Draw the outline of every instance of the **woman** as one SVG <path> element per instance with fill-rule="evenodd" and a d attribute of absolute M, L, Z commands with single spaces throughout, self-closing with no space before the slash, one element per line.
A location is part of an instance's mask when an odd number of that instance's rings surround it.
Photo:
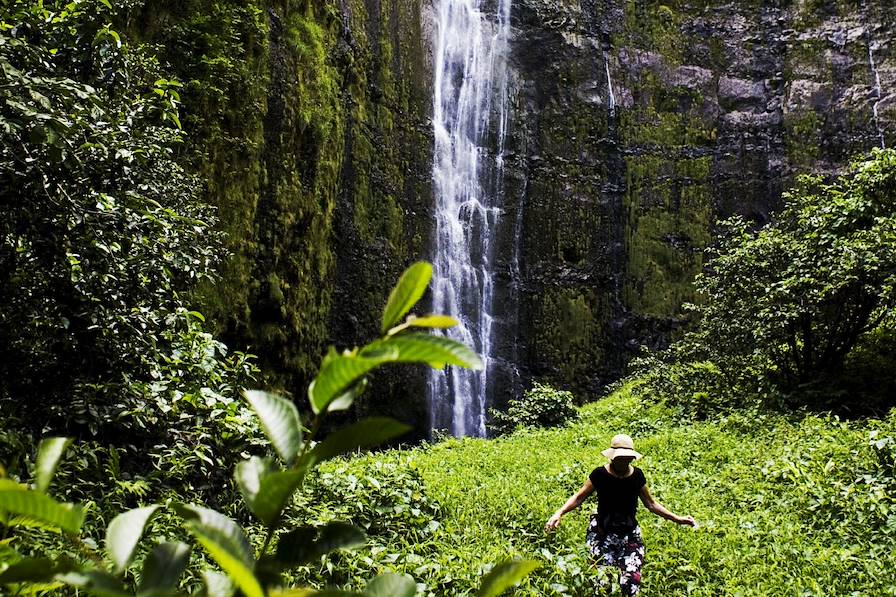
<path fill-rule="evenodd" d="M 693 516 L 677 516 L 651 497 L 643 472 L 630 464 L 642 456 L 634 450 L 632 438 L 621 433 L 613 437 L 610 448 L 601 452 L 610 462 L 593 471 L 580 490 L 575 494 L 551 517 L 546 526 L 547 532 L 556 529 L 563 515 L 581 505 L 587 497 L 596 492 L 598 503 L 597 511 L 592 515 L 586 538 L 586 544 L 597 565 L 615 566 L 621 571 L 619 580 L 623 595 L 634 595 L 639 591 L 644 553 L 644 547 L 640 529 L 635 516 L 638 496 L 649 511 L 661 517 L 683 525 L 697 526 Z"/>

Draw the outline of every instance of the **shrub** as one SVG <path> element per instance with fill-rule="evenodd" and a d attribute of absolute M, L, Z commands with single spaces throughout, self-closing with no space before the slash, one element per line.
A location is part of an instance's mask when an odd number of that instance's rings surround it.
<path fill-rule="evenodd" d="M 406 541 L 417 541 L 437 529 L 441 507 L 428 497 L 421 477 L 418 472 L 405 464 L 376 462 L 366 463 L 343 463 L 326 469 L 309 479 L 304 495 L 308 507 L 304 514 L 322 524 L 334 519 L 344 520 L 364 529 L 368 536 L 375 536 L 385 540 L 400 538 Z"/>
<path fill-rule="evenodd" d="M 830 183 L 813 176 L 802 176 L 797 186 L 783 195 L 784 205 L 772 224 L 754 232 L 743 219 L 727 220 L 717 255 L 710 263 L 708 272 L 697 278 L 697 288 L 706 300 L 697 308 L 700 320 L 697 338 L 711 354 L 747 358 L 766 367 L 783 389 L 791 389 L 841 369 L 846 358 L 859 340 L 882 322 L 896 301 L 896 150 L 876 150 L 867 158 L 853 163 L 846 174 Z"/>
<path fill-rule="evenodd" d="M 631 378 L 639 380 L 632 387 L 632 392 L 648 400 L 657 401 L 674 408 L 684 416 L 702 419 L 737 408 L 748 408 L 758 406 L 757 397 L 764 396 L 769 400 L 760 385 L 761 374 L 745 366 L 735 369 L 731 360 L 724 361 L 722 365 L 717 364 L 721 359 L 699 358 L 701 353 L 685 351 L 686 340 L 679 342 L 661 353 L 645 355 L 635 359 L 629 365 Z"/>
<path fill-rule="evenodd" d="M 359 547 L 367 541 L 363 529 L 334 519 L 319 526 L 307 523 L 285 530 L 294 497 L 308 474 L 321 463 L 339 455 L 386 441 L 406 432 L 409 427 L 388 418 L 362 420 L 317 442 L 316 435 L 329 413 L 348 409 L 366 387 L 368 374 L 387 363 L 422 363 L 432 366 L 482 367 L 481 361 L 466 345 L 419 330 L 450 327 L 457 323 L 447 316 L 404 317 L 425 293 L 433 268 L 420 262 L 407 270 L 391 293 L 382 318 L 382 336 L 366 346 L 338 353 L 332 348 L 321 362 L 320 371 L 308 388 L 308 402 L 314 414 L 307 436 L 295 404 L 282 396 L 259 391 L 245 392 L 277 457 L 253 456 L 238 463 L 234 476 L 245 505 L 261 525 L 254 549 L 244 529 L 227 515 L 199 505 L 175 503 L 169 509 L 157 504 L 131 509 L 113 518 L 106 529 L 105 549 L 100 552 L 96 540 L 80 537 L 86 506 L 56 502 L 46 493 L 71 439 L 50 437 L 39 444 L 32 487 L 0 477 L 0 522 L 6 527 L 35 527 L 59 531 L 67 542 L 62 546 L 33 555 L 18 550 L 34 550 L 34 541 L 18 533 L 5 540 L 0 555 L 0 585 L 10 586 L 15 592 L 54 589 L 67 586 L 98 596 L 154 595 L 161 597 L 179 595 L 180 578 L 190 562 L 191 546 L 178 540 L 156 543 L 144 558 L 138 584 L 129 569 L 138 551 L 138 545 L 154 517 L 160 513 L 177 514 L 186 530 L 223 572 L 204 570 L 204 595 L 231 595 L 238 590 L 247 597 L 266 597 L 284 582 L 283 571 L 315 561 L 334 549 Z M 506 562 L 497 566 L 484 580 L 479 597 L 496 597 L 537 566 L 534 562 Z M 418 585 L 407 575 L 387 574 L 367 582 L 364 596 L 414 597 Z M 400 490 L 390 498 L 401 497 L 401 503 L 389 505 L 393 513 L 413 510 L 414 494 Z M 308 589 L 296 592 L 305 595 L 331 595 L 335 592 Z"/>
<path fill-rule="evenodd" d="M 868 158 L 853 163 L 845 174 L 829 182 L 815 176 L 805 176 L 783 197 L 784 205 L 771 224 L 757 230 L 739 217 L 724 222 L 715 256 L 695 282 L 702 301 L 692 307 L 697 326 L 662 355 L 635 370 L 646 374 L 643 390 L 701 416 L 743 404 L 744 396 L 763 406 L 804 405 L 857 412 L 867 407 L 866 395 L 877 394 L 873 407 L 881 412 L 893 398 L 881 397 L 879 391 L 845 379 L 855 375 L 887 381 L 891 368 L 872 355 L 877 346 L 888 350 L 894 333 L 886 321 L 896 303 L 896 150 L 875 150 Z"/>
<path fill-rule="evenodd" d="M 521 398 L 511 399 L 506 412 L 499 411 L 494 409 L 490 411 L 491 419 L 490 428 L 495 435 L 507 434 L 519 427 L 556 427 L 576 419 L 578 415 L 574 402 L 574 398 L 571 392 L 555 389 L 545 384 L 535 382 L 532 388 L 526 391 Z"/>

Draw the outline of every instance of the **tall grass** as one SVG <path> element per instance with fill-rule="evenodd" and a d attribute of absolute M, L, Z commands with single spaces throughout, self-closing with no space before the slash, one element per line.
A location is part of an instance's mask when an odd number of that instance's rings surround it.
<path fill-rule="evenodd" d="M 369 551 L 344 557 L 347 568 L 397 569 L 412 574 L 433 595 L 462 595 L 470 591 L 484 564 L 513 556 L 535 557 L 546 563 L 516 593 L 520 595 L 591 595 L 594 573 L 585 557 L 584 533 L 594 502 L 565 517 L 558 532 L 548 536 L 543 529 L 548 517 L 582 484 L 591 470 L 604 462 L 600 452 L 616 432 L 631 433 L 645 458 L 639 462 L 654 496 L 676 513 L 696 516 L 701 528 L 680 527 L 638 509 L 647 549 L 642 594 L 646 596 L 859 595 L 896 595 L 896 485 L 893 475 L 896 417 L 859 423 L 811 414 L 800 418 L 763 414 L 737 414 L 716 420 L 696 423 L 681 419 L 661 405 L 644 403 L 625 387 L 608 398 L 582 408 L 580 420 L 562 429 L 521 431 L 497 440 L 455 439 L 409 451 L 397 451 L 355 459 L 347 465 L 359 477 L 382 461 L 414 469 L 423 479 L 428 499 L 440 504 L 438 529 L 424 537 L 392 538 L 373 545 Z"/>

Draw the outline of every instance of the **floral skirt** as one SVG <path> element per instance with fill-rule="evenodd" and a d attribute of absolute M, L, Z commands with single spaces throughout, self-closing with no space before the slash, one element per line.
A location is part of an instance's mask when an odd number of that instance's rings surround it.
<path fill-rule="evenodd" d="M 635 595 L 639 591 L 641 579 L 641 568 L 643 564 L 645 551 L 640 527 L 636 527 L 631 531 L 625 534 L 609 533 L 604 532 L 599 528 L 597 516 L 593 515 L 586 536 L 586 545 L 596 564 L 602 566 L 612 566 L 620 569 L 620 576 L 619 581 L 622 595 L 627 596 Z"/>

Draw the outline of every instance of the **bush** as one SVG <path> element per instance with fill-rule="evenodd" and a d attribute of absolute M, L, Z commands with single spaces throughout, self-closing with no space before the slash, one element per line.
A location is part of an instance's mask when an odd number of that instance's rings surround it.
<path fill-rule="evenodd" d="M 847 378 L 856 376 L 887 382 L 891 367 L 872 354 L 876 349 L 890 349 L 893 325 L 886 323 L 896 303 L 896 150 L 876 150 L 867 158 L 853 163 L 844 175 L 829 182 L 815 176 L 804 176 L 783 198 L 784 204 L 772 223 L 758 230 L 739 217 L 724 222 L 715 257 L 695 282 L 702 301 L 692 307 L 697 326 L 662 355 L 635 370 L 645 375 L 644 390 L 700 416 L 743 405 L 744 397 L 761 406 L 809 406 L 855 413 L 872 408 L 880 412 L 894 401 L 869 384 L 855 383 Z"/>
<path fill-rule="evenodd" d="M 347 521 L 364 529 L 369 536 L 378 537 L 384 540 L 400 538 L 407 541 L 418 541 L 438 528 L 440 505 L 428 498 L 422 479 L 417 471 L 403 463 L 363 462 L 342 462 L 335 466 L 328 467 L 309 480 L 305 490 L 304 499 L 309 506 L 303 513 L 319 525 L 335 519 Z"/>
<path fill-rule="evenodd" d="M 697 288 L 706 300 L 698 307 L 699 329 L 695 339 L 702 343 L 709 354 L 745 358 L 765 367 L 783 389 L 790 390 L 841 369 L 847 356 L 865 334 L 878 327 L 896 303 L 896 150 L 876 150 L 867 158 L 853 163 L 846 174 L 829 183 L 815 176 L 802 176 L 797 186 L 783 196 L 784 205 L 772 224 L 754 232 L 743 219 L 727 220 L 717 256 L 710 262 L 708 272 L 697 278 Z"/>
<path fill-rule="evenodd" d="M 777 408 L 781 407 L 781 393 L 765 378 L 765 370 L 757 367 L 750 359 L 719 355 L 709 355 L 699 343 L 693 341 L 693 336 L 689 334 L 666 350 L 658 353 L 647 353 L 629 362 L 629 380 L 634 394 L 651 401 L 656 401 L 673 408 L 682 416 L 701 420 L 736 409 Z"/>
<path fill-rule="evenodd" d="M 493 434 L 500 435 L 509 433 L 519 427 L 556 427 L 577 419 L 577 413 L 573 395 L 570 391 L 557 390 L 545 384 L 535 382 L 532 388 L 526 391 L 521 398 L 511 399 L 506 412 L 499 411 L 494 409 L 490 411 L 491 419 L 490 428 Z"/>

